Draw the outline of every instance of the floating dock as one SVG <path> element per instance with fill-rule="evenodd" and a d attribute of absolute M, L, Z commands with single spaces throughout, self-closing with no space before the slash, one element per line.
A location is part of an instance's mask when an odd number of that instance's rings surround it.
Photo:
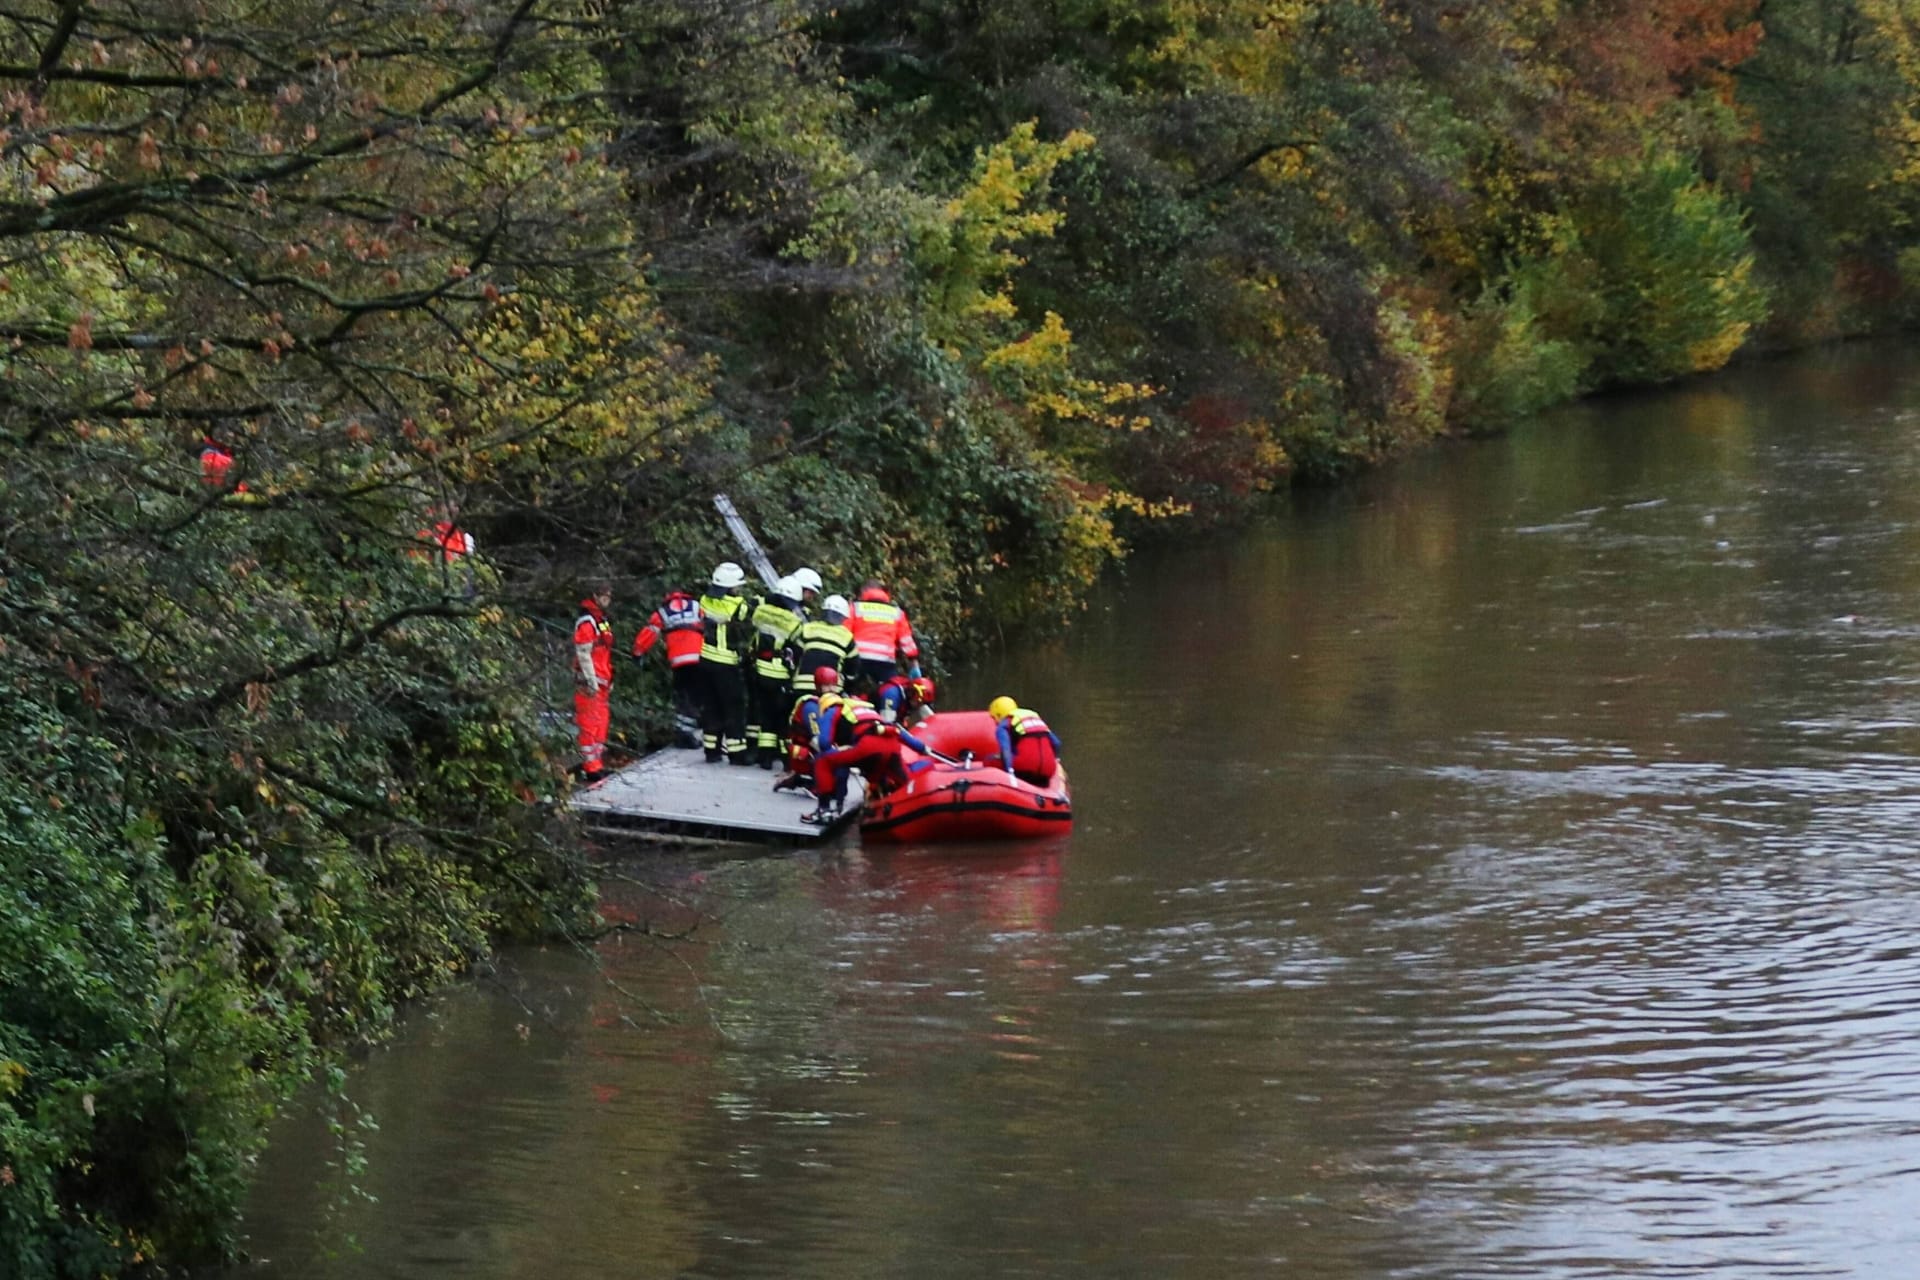
<path fill-rule="evenodd" d="M 804 791 L 773 792 L 773 784 L 781 774 L 758 768 L 706 762 L 700 749 L 668 748 L 613 771 L 606 781 L 574 792 L 569 804 L 588 832 L 635 836 L 663 836 L 706 841 L 800 843 L 816 842 L 846 827 L 857 815 L 864 800 L 864 781 L 857 772 L 849 775 L 846 800 L 838 821 L 825 827 L 800 822 L 800 816 L 814 808 L 815 798 Z"/>

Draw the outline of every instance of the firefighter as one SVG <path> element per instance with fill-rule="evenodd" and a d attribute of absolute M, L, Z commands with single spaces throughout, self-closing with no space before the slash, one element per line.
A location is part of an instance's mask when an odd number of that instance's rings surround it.
<path fill-rule="evenodd" d="M 828 824 L 837 818 L 843 805 L 848 772 L 858 766 L 876 796 L 906 784 L 907 764 L 902 758 L 902 748 L 910 747 L 924 755 L 930 754 L 926 745 L 900 725 L 885 723 L 872 705 L 857 703 L 844 707 L 832 732 L 837 744 L 814 760 L 814 792 L 818 799 L 817 808 L 801 817 L 803 823 Z"/>
<path fill-rule="evenodd" d="M 801 588 L 801 594 L 797 597 L 803 606 L 810 610 L 823 588 L 823 583 L 819 574 L 811 567 L 803 567 L 794 571 L 791 577 Z"/>
<path fill-rule="evenodd" d="M 1036 713 L 1019 706 L 1010 696 L 1001 695 L 989 703 L 988 712 L 995 722 L 1002 768 L 1022 780 L 1040 788 L 1051 783 L 1058 764 L 1060 749 L 1059 739 Z"/>
<path fill-rule="evenodd" d="M 644 627 L 636 634 L 632 647 L 632 658 L 640 660 L 664 639 L 664 650 L 672 686 L 676 742 L 682 746 L 697 747 L 701 744 L 699 718 L 704 696 L 700 666 L 704 638 L 703 611 L 699 601 L 687 591 L 676 588 L 669 590 Z"/>
<path fill-rule="evenodd" d="M 573 639 L 573 665 L 576 683 L 574 707 L 582 758 L 580 768 L 587 785 L 603 780 L 605 746 L 609 728 L 612 675 L 612 629 L 606 617 L 612 594 L 609 583 L 596 583 L 590 595 L 580 602 L 581 613 L 575 624 Z"/>
<path fill-rule="evenodd" d="M 849 606 L 844 597 L 836 594 L 827 597 L 821 604 L 822 618 L 805 620 L 793 635 L 794 669 L 793 689 L 796 694 L 814 692 L 813 675 L 821 668 L 831 669 L 838 675 L 850 662 L 854 649 L 853 633 L 845 624 Z"/>
<path fill-rule="evenodd" d="M 799 597 L 803 588 L 794 576 L 778 580 L 770 594 L 755 605 L 749 618 L 754 632 L 749 692 L 750 702 L 746 731 L 749 752 L 761 768 L 771 770 L 781 755 L 781 732 L 792 705 L 792 685 L 794 674 L 790 656 L 794 636 L 802 624 Z"/>
<path fill-rule="evenodd" d="M 876 685 L 883 684 L 898 672 L 901 658 L 909 664 L 908 675 L 916 677 L 921 674 L 918 664 L 919 649 L 904 610 L 892 602 L 888 592 L 878 580 L 870 579 L 864 583 L 847 622 L 854 638 L 858 671 L 872 677 Z"/>
<path fill-rule="evenodd" d="M 736 764 L 751 764 L 746 737 L 746 689 L 743 676 L 743 658 L 752 648 L 753 628 L 749 625 L 750 603 L 739 591 L 746 581 L 744 571 L 734 562 L 724 562 L 715 568 L 709 589 L 698 602 L 703 613 L 703 637 L 699 666 L 702 688 L 702 742 L 707 763 L 726 759 Z"/>

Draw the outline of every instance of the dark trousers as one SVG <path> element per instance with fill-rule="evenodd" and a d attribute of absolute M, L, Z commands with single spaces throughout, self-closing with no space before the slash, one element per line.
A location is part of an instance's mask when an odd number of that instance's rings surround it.
<path fill-rule="evenodd" d="M 793 701 L 788 679 L 769 676 L 756 669 L 750 676 L 751 705 L 747 728 L 747 736 L 749 747 L 763 766 L 769 768 L 780 758 L 782 732 L 786 727 Z"/>
<path fill-rule="evenodd" d="M 898 663 L 861 657 L 853 659 L 852 674 L 871 678 L 877 688 L 893 678 L 898 672 Z"/>
<path fill-rule="evenodd" d="M 702 661 L 699 666 L 704 693 L 701 718 L 702 744 L 710 759 L 722 754 L 738 762 L 746 762 L 745 724 L 746 720 L 746 692 L 740 665 Z"/>
<path fill-rule="evenodd" d="M 696 746 L 700 744 L 701 712 L 704 694 L 701 667 L 698 661 L 670 668 L 676 744 L 683 746 Z"/>

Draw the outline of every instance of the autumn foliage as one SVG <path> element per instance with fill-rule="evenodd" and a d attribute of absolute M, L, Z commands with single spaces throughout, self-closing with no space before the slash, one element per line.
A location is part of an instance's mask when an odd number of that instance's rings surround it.
<path fill-rule="evenodd" d="M 285 0 L 0 0 L 0 709 L 0 1273 L 95 1276 L 228 1252 L 249 1156 L 285 1093 L 503 936 L 569 929 L 578 917 L 585 871 L 548 817 L 569 747 L 551 729 L 540 628 L 590 572 L 618 577 L 622 603 L 705 573 L 725 544 L 707 502 L 728 489 L 784 564 L 811 563 L 836 584 L 886 577 L 943 658 L 984 636 L 1063 624 L 1131 538 L 1242 515 L 1285 485 L 1336 477 L 1443 434 L 1496 429 L 1569 396 L 1708 373 L 1744 352 L 1910 322 L 1920 276 L 1920 27 L 1896 0 L 1074 0 Z M 481 554 L 448 559 L 423 532 L 457 521 Z M 649 676 L 620 714 L 643 728 Z"/>

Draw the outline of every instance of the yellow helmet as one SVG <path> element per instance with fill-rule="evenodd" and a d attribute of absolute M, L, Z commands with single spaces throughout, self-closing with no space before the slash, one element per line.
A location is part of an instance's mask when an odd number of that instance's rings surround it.
<path fill-rule="evenodd" d="M 1018 709 L 1017 703 L 1011 697 L 1003 695 L 992 700 L 988 707 L 989 716 L 997 721 L 1004 720 L 1011 717 Z"/>

